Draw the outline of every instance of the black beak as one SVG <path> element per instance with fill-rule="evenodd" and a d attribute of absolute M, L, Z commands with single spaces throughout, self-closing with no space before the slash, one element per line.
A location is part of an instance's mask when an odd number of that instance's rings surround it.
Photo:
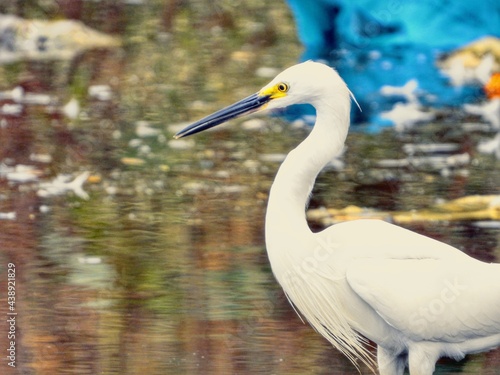
<path fill-rule="evenodd" d="M 271 100 L 270 96 L 263 95 L 256 93 L 235 103 L 212 114 L 188 126 L 173 136 L 177 139 L 197 133 L 206 130 L 223 123 L 233 118 L 246 114 L 254 112 L 260 109 Z"/>

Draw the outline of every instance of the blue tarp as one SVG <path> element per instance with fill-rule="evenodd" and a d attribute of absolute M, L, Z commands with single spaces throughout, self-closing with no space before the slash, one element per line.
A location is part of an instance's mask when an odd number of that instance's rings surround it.
<path fill-rule="evenodd" d="M 382 96 L 379 91 L 383 85 L 402 86 L 412 79 L 418 80 L 419 102 L 437 107 L 460 105 L 480 96 L 480 87 L 452 87 L 448 79 L 436 66 L 436 59 L 441 55 L 487 35 L 500 37 L 500 0 L 391 0 L 387 1 L 369 0 L 287 0 L 296 21 L 298 36 L 305 49 L 301 60 L 323 60 L 338 70 L 362 106 L 363 112 L 353 111 L 354 119 L 360 121 L 374 121 L 376 114 L 391 107 L 395 99 Z M 287 114 L 292 117 L 307 110 L 294 108 Z"/>

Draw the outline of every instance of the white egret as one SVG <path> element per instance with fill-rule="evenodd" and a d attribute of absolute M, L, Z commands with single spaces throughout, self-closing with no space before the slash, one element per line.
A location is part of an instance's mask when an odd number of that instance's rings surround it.
<path fill-rule="evenodd" d="M 352 94 L 335 70 L 321 63 L 305 62 L 285 70 L 258 92 L 187 127 L 174 136 L 179 138 L 210 128 L 237 116 L 261 109 L 282 107 L 297 103 L 309 103 L 315 107 L 317 115 L 316 124 L 307 138 L 288 155 L 280 167 L 270 192 L 265 225 L 267 253 L 275 276 L 293 305 L 312 326 L 355 364 L 358 360 L 365 363 L 375 372 L 376 363 L 366 348 L 367 338 L 376 343 L 378 368 L 381 375 L 400 375 L 408 366 L 411 375 L 429 375 L 433 373 L 437 359 L 444 356 L 459 360 L 467 354 L 489 350 L 500 345 L 500 264 L 489 264 L 479 261 L 448 245 L 383 221 L 375 220 L 355 220 L 334 225 L 314 234 L 307 224 L 305 210 L 315 179 L 324 166 L 342 150 L 348 130 Z"/>

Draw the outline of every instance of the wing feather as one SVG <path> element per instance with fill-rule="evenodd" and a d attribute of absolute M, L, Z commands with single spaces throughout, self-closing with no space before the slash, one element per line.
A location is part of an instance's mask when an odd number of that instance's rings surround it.
<path fill-rule="evenodd" d="M 365 259 L 354 259 L 346 270 L 347 281 L 354 291 L 374 309 L 386 321 L 412 339 L 454 342 L 459 342 L 473 338 L 485 337 L 500 333 L 500 265 L 484 263 L 469 257 L 458 259 Z"/>

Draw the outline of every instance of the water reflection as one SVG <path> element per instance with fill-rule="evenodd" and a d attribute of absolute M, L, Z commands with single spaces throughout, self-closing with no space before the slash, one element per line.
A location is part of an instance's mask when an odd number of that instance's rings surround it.
<path fill-rule="evenodd" d="M 251 27 L 243 35 L 235 33 L 208 35 L 188 27 L 188 16 L 177 18 L 179 33 L 168 43 L 151 36 L 152 9 L 139 14 L 130 23 L 124 50 L 92 51 L 80 56 L 71 70 L 44 61 L 1 66 L 0 92 L 22 87 L 25 93 L 49 95 L 48 103 L 23 103 L 19 113 L 2 113 L 0 127 L 0 213 L 12 213 L 0 219 L 0 264 L 15 263 L 17 270 L 18 344 L 17 373 L 27 374 L 136 374 L 142 372 L 157 374 L 325 374 L 329 373 L 358 374 L 351 364 L 298 318 L 271 274 L 264 247 L 263 221 L 268 191 L 278 165 L 275 161 L 303 138 L 308 130 L 288 127 L 277 119 L 266 120 L 255 130 L 242 130 L 237 126 L 202 136 L 181 146 L 169 142 L 171 132 L 163 125 L 186 120 L 208 109 L 210 101 L 229 102 L 224 96 L 245 94 L 264 83 L 250 80 L 243 85 L 236 77 L 253 77 L 257 64 L 288 65 L 294 61 L 298 47 L 290 44 L 236 51 L 234 39 L 253 40 Z M 311 208 L 351 206 L 405 211 L 429 207 L 438 199 L 448 200 L 471 194 L 499 194 L 498 160 L 475 152 L 475 146 L 486 133 L 437 123 L 403 136 L 388 131 L 376 136 L 353 132 L 349 139 L 344 169 L 327 171 L 320 176 Z M 410 228 L 460 248 L 485 261 L 500 260 L 498 227 L 466 222 L 412 223 Z M 447 175 L 426 167 L 381 168 L 376 161 L 406 157 L 403 146 L 408 144 L 429 142 L 456 143 L 461 151 L 470 151 L 471 163 L 450 168 Z M 463 363 L 443 362 L 439 373 L 468 373 L 495 374 L 500 363 L 499 351 L 473 356 Z M 70 189 L 45 196 L 42 187 L 67 174 L 73 179 L 87 171 L 89 177 L 82 187 L 89 198 Z M 70 116 L 62 109 L 74 97 L 80 104 L 78 116 Z M 286 16 L 284 5 L 276 4 L 271 11 Z M 8 171 L 22 172 L 25 179 L 8 178 Z M 291 30 L 277 28 L 286 42 Z M 6 335 L 0 335 L 1 348 L 8 348 Z M 247 16 L 256 17 L 259 4 Z M 208 100 L 189 107 L 194 99 Z M 194 53 L 201 58 L 187 64 Z M 0 285 L 6 291 L 4 275 Z"/>

